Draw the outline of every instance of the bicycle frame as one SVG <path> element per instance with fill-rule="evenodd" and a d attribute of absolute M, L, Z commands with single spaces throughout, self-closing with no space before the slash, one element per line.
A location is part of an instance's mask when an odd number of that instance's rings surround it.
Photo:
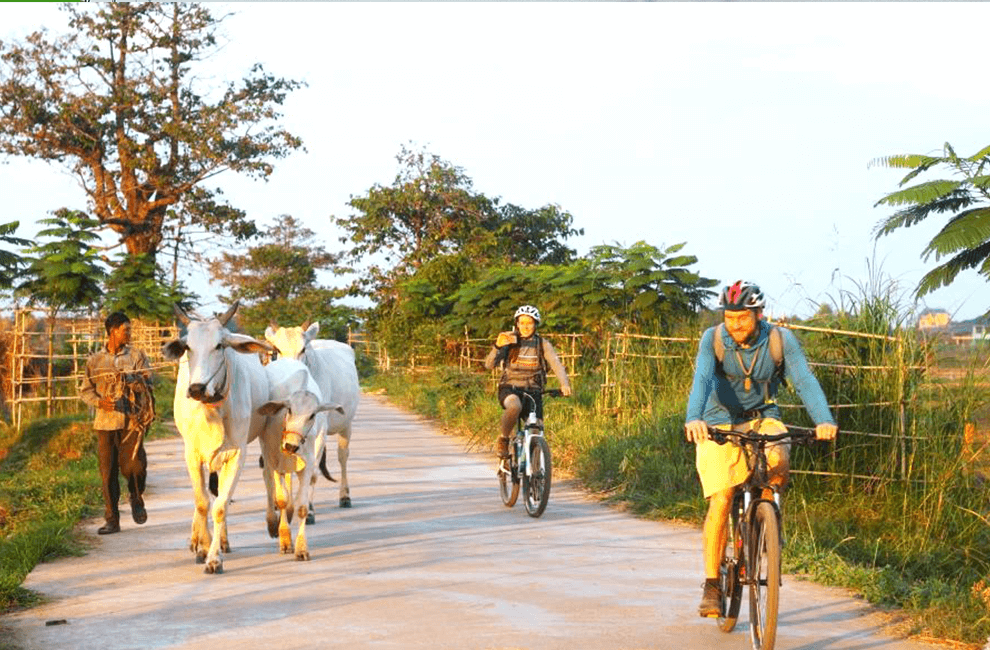
<path fill-rule="evenodd" d="M 746 480 L 735 489 L 729 514 L 726 542 L 726 555 L 720 563 L 721 587 L 723 591 L 722 610 L 718 623 L 720 630 L 730 632 L 735 626 L 744 587 L 748 588 L 750 595 L 750 630 L 753 649 L 758 650 L 772 650 L 775 641 L 779 601 L 779 590 L 782 585 L 780 566 L 783 537 L 779 490 L 769 481 L 769 469 L 766 451 L 771 444 L 789 439 L 797 441 L 814 437 L 810 430 L 794 427 L 792 431 L 776 434 L 765 434 L 709 429 L 710 438 L 719 444 L 724 444 L 731 437 L 737 440 L 745 455 L 748 471 Z M 772 499 L 764 496 L 767 489 L 772 490 Z M 751 429 L 759 429 L 758 424 Z"/>
<path fill-rule="evenodd" d="M 527 393 L 523 393 L 532 405 L 525 424 L 521 417 L 518 423 L 516 439 L 517 452 L 521 443 L 523 452 L 521 456 L 517 456 L 519 465 L 519 470 L 528 477 L 532 477 L 531 441 L 534 436 L 543 436 L 543 426 L 537 421 L 535 399 Z"/>

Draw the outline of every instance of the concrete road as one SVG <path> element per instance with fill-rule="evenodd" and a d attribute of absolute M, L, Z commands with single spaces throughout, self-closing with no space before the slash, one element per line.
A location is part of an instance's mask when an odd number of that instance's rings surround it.
<path fill-rule="evenodd" d="M 693 527 L 643 521 L 596 502 L 565 482 L 555 483 L 547 510 L 541 519 L 529 518 L 520 503 L 510 510 L 500 503 L 491 456 L 467 451 L 463 442 L 373 396 L 364 396 L 357 417 L 350 463 L 353 509 L 337 509 L 336 487 L 320 479 L 316 524 L 309 527 L 311 562 L 280 554 L 264 526 L 264 490 L 253 444 L 228 522 L 232 552 L 225 556 L 223 575 L 205 575 L 187 548 L 192 504 L 179 438 L 149 443 L 148 523 L 137 527 L 124 510 L 121 534 L 96 538 L 97 520 L 85 524 L 95 543 L 88 555 L 39 565 L 24 584 L 49 598 L 48 604 L 0 618 L 5 643 L 24 650 L 196 649 L 341 648 L 561 649 L 570 650 L 654 648 L 685 650 L 749 648 L 746 614 L 733 634 L 720 634 L 713 621 L 695 615 L 701 584 L 700 531 Z M 932 645 L 885 636 L 880 620 L 868 607 L 838 591 L 787 578 L 784 586 L 777 648 L 784 650 L 921 650 Z"/>

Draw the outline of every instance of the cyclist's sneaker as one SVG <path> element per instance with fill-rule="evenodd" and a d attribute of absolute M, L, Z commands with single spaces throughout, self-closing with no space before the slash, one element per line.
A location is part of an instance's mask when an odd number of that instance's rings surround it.
<path fill-rule="evenodd" d="M 703 586 L 703 596 L 699 608 L 699 615 L 702 617 L 717 617 L 721 615 L 721 592 L 717 584 L 706 580 Z"/>
<path fill-rule="evenodd" d="M 507 456 L 501 458 L 499 462 L 498 473 L 512 474 L 511 463 L 511 457 Z"/>

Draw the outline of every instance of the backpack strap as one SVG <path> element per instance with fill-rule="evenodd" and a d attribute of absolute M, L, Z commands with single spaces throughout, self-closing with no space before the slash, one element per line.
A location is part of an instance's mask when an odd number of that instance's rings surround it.
<path fill-rule="evenodd" d="M 783 367 L 784 357 L 782 336 L 777 326 L 772 325 L 769 333 L 768 347 L 772 358 L 779 370 Z M 713 340 L 713 349 L 717 361 L 722 362 L 725 354 L 725 347 L 723 338 L 724 324 L 720 323 L 715 330 Z"/>
<path fill-rule="evenodd" d="M 771 356 L 777 366 L 778 370 L 782 370 L 784 361 L 782 336 L 778 327 L 772 325 L 769 334 L 769 338 L 768 345 Z"/>
<path fill-rule="evenodd" d="M 720 323 L 716 328 L 714 333 L 713 344 L 714 353 L 716 358 L 719 363 L 723 361 L 725 350 L 725 346 L 722 337 L 724 330 L 724 323 Z"/>
<path fill-rule="evenodd" d="M 539 365 L 540 369 L 540 383 L 541 389 L 546 387 L 548 371 L 544 348 L 545 342 L 544 338 L 536 333 Z"/>

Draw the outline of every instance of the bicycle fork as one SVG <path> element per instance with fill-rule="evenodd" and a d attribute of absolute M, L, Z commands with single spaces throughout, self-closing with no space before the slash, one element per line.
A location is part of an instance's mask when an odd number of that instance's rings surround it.
<path fill-rule="evenodd" d="M 533 431 L 539 431 L 535 412 L 530 412 L 527 422 L 523 430 L 517 433 L 517 443 L 522 445 L 521 453 L 517 455 L 519 465 L 520 475 L 524 474 L 528 477 L 532 477 L 531 448 L 531 441 L 534 435 L 541 435 Z"/>

